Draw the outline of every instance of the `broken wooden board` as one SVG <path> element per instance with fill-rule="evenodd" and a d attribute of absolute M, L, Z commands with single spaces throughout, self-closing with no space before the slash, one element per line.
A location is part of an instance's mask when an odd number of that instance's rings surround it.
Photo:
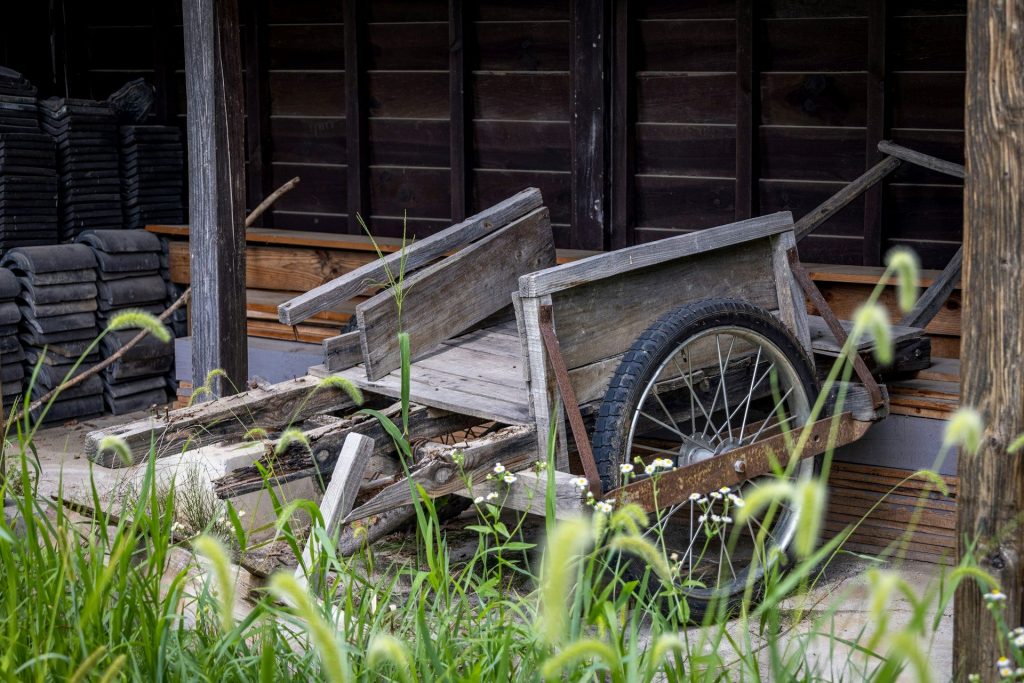
<path fill-rule="evenodd" d="M 501 481 L 483 481 L 473 485 L 471 489 L 461 489 L 454 494 L 476 501 L 482 499 L 478 504 L 492 504 L 503 509 L 510 509 L 543 516 L 547 516 L 547 501 L 548 473 L 543 471 L 539 472 L 529 469 L 515 473 L 516 479 L 512 484 Z M 584 491 L 574 483 L 577 477 L 569 472 L 552 471 L 554 510 L 556 519 L 568 519 L 588 512 L 590 508 L 585 504 Z M 494 499 L 487 497 L 492 494 L 498 494 Z"/>
<path fill-rule="evenodd" d="M 121 467 L 141 462 L 147 458 L 152 447 L 158 458 L 224 440 L 239 440 L 248 431 L 257 427 L 271 431 L 280 429 L 322 412 L 355 408 L 355 404 L 346 392 L 330 386 L 322 386 L 319 379 L 307 376 L 168 412 L 162 417 L 148 417 L 122 425 L 90 432 L 86 437 L 85 450 L 89 459 L 105 467 Z M 131 462 L 123 462 L 114 449 L 101 447 L 107 436 L 123 441 L 130 451 Z"/>
<path fill-rule="evenodd" d="M 399 367 L 401 362 L 398 340 L 399 331 L 409 334 L 411 355 L 415 359 L 509 305 L 520 276 L 555 264 L 555 251 L 548 210 L 542 206 L 449 257 L 406 278 L 403 284 L 404 294 L 400 313 L 392 291 L 384 291 L 358 306 L 356 312 L 361 338 L 365 371 L 369 380 L 378 380 Z"/>

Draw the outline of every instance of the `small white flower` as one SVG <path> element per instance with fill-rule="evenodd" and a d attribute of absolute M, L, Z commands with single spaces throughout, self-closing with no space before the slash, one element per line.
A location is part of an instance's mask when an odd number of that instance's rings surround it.
<path fill-rule="evenodd" d="M 705 506 L 709 504 L 709 501 L 707 497 L 702 497 L 697 501 L 698 505 Z"/>
<path fill-rule="evenodd" d="M 576 477 L 571 480 L 571 482 L 578 490 L 582 491 L 588 488 L 589 484 L 588 480 L 584 477 Z"/>
<path fill-rule="evenodd" d="M 500 495 L 496 492 L 491 491 L 493 492 L 488 493 L 486 497 L 486 500 L 491 501 L 497 499 Z"/>
<path fill-rule="evenodd" d="M 675 466 L 672 460 L 665 458 L 657 458 L 652 463 L 656 468 L 663 469 L 671 469 Z"/>
<path fill-rule="evenodd" d="M 390 604 L 389 607 L 389 611 L 393 612 L 397 611 L 398 608 L 396 604 Z"/>
<path fill-rule="evenodd" d="M 493 470 L 494 473 L 499 475 L 503 474 L 507 469 L 499 462 L 494 465 Z"/>
<path fill-rule="evenodd" d="M 731 488 L 727 486 L 723 486 L 718 490 L 722 495 L 728 494 L 731 492 Z"/>
<path fill-rule="evenodd" d="M 671 553 L 669 558 L 672 562 L 676 562 L 679 558 L 678 553 L 672 552 L 674 553 Z"/>
<path fill-rule="evenodd" d="M 632 473 L 634 470 L 634 465 L 629 463 L 625 463 L 620 465 L 620 472 L 624 474 Z"/>
<path fill-rule="evenodd" d="M 474 500 L 475 505 L 476 504 L 480 504 L 484 502 L 485 498 L 482 496 L 477 496 Z"/>
<path fill-rule="evenodd" d="M 595 510 L 605 514 L 611 513 L 613 508 L 610 502 L 605 501 L 601 501 L 595 504 Z"/>
<path fill-rule="evenodd" d="M 690 494 L 689 499 L 691 501 L 698 501 L 702 498 L 701 494 L 695 492 Z"/>
<path fill-rule="evenodd" d="M 721 516 L 721 521 L 726 524 L 729 524 L 733 522 L 733 521 L 732 517 L 728 516 Z"/>
<path fill-rule="evenodd" d="M 237 511 L 237 516 L 240 518 L 245 516 L 246 515 L 246 511 L 244 510 L 241 510 Z"/>
<path fill-rule="evenodd" d="M 733 494 L 729 494 L 729 499 L 732 504 L 737 508 L 741 508 L 745 506 L 745 501 L 741 498 Z"/>
<path fill-rule="evenodd" d="M 722 521 L 722 517 L 716 514 L 712 514 L 711 516 L 711 520 L 716 523 L 720 523 Z"/>
<path fill-rule="evenodd" d="M 707 519 L 707 515 L 701 514 L 698 518 L 698 522 L 700 523 L 704 523 Z"/>
<path fill-rule="evenodd" d="M 990 604 L 1006 602 L 1007 596 L 997 588 L 993 588 L 991 592 L 984 594 L 983 599 Z"/>
<path fill-rule="evenodd" d="M 644 470 L 646 474 L 651 475 L 655 473 L 657 469 L 657 468 L 653 463 L 651 464 L 646 465 Z"/>
<path fill-rule="evenodd" d="M 511 473 L 506 473 L 503 478 L 503 481 L 507 484 L 511 484 L 517 481 L 517 476 Z"/>
<path fill-rule="evenodd" d="M 716 491 L 715 492 L 711 492 L 709 495 L 712 499 L 717 500 L 721 500 L 723 499 L 723 495 Z"/>
<path fill-rule="evenodd" d="M 1013 643 L 1019 648 L 1024 647 L 1024 635 L 1018 635 L 1013 639 Z"/>

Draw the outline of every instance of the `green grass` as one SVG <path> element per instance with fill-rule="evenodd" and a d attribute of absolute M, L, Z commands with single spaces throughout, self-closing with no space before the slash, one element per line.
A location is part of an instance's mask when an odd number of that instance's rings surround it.
<path fill-rule="evenodd" d="M 810 610 L 784 602 L 789 596 L 809 593 L 842 550 L 843 536 L 815 544 L 825 490 L 822 481 L 797 490 L 781 472 L 773 495 L 755 504 L 775 507 L 788 497 L 803 496 L 811 513 L 800 517 L 800 557 L 781 573 L 771 573 L 759 603 L 749 592 L 739 606 L 710 610 L 701 622 L 693 625 L 684 592 L 665 577 L 669 563 L 657 541 L 639 533 L 650 522 L 640 509 L 629 507 L 546 525 L 546 542 L 524 532 L 524 518 L 501 509 L 501 499 L 477 503 L 478 519 L 468 530 L 476 545 L 468 559 L 455 560 L 433 500 L 416 497 L 415 561 L 386 565 L 372 547 L 352 557 L 339 557 L 313 502 L 274 500 L 277 538 L 288 543 L 297 565 L 305 539 L 292 522 L 296 512 L 309 512 L 317 545 L 307 576 L 326 575 L 315 595 L 286 571 L 250 591 L 232 563 L 233 549 L 251 547 L 235 510 L 203 513 L 182 482 L 167 486 L 156 482 L 153 454 L 134 493 L 113 510 L 94 488 L 95 517 L 79 518 L 37 493 L 33 439 L 37 426 L 27 419 L 8 432 L 9 446 L 0 492 L 16 502 L 16 521 L 0 521 L 0 681 L 263 681 L 296 680 L 363 681 L 652 681 L 819 680 L 814 652 L 830 651 L 836 680 L 929 680 L 929 652 L 943 612 L 959 582 L 969 581 L 990 592 L 996 583 L 976 566 L 970 554 L 931 586 L 911 586 L 883 565 L 870 572 L 870 618 L 856 636 L 834 634 L 832 622 L 846 595 L 839 593 Z M 978 425 L 963 419 L 943 448 L 969 443 Z M 172 532 L 183 506 L 190 516 L 187 541 L 177 543 Z M 888 612 L 898 596 L 908 604 L 909 618 L 897 625 Z M 401 454 L 410 452 L 400 426 L 387 424 Z M 645 568 L 639 575 L 626 572 L 625 558 L 640 558 Z M 879 321 L 871 317 L 859 321 L 856 334 L 870 334 Z M 829 381 L 849 376 L 849 363 L 840 359 Z M 539 458 L 551 472 L 553 449 Z M 797 433 L 793 448 L 800 449 L 804 439 Z M 1020 654 L 1006 641 L 1007 655 Z M 996 596 L 993 616 L 1001 619 Z"/>

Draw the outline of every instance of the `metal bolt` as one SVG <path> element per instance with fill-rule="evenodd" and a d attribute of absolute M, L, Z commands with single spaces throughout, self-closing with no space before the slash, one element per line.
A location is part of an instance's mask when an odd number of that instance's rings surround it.
<path fill-rule="evenodd" d="M 734 463 L 734 468 L 735 472 L 739 474 L 743 474 L 746 470 L 746 466 L 745 461 L 741 460 L 736 460 Z"/>

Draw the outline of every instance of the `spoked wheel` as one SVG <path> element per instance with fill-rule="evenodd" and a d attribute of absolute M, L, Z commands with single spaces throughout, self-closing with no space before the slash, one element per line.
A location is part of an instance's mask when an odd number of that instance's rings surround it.
<path fill-rule="evenodd" d="M 629 481 L 693 464 L 805 425 L 817 391 L 813 366 L 791 334 L 768 312 L 737 300 L 709 300 L 675 309 L 658 320 L 638 338 L 617 369 L 600 410 L 594 435 L 595 455 L 605 492 Z M 798 510 L 780 505 L 769 518 L 765 512 L 739 523 L 736 516 L 750 492 L 765 483 L 765 478 L 748 480 L 736 488 L 694 492 L 690 498 L 662 509 L 647 537 L 664 548 L 693 615 L 702 615 L 711 604 L 726 605 L 742 596 L 751 581 L 755 598 L 766 571 L 785 558 L 795 534 Z M 792 474 L 797 479 L 814 476 L 817 461 L 807 458 L 797 464 Z"/>

